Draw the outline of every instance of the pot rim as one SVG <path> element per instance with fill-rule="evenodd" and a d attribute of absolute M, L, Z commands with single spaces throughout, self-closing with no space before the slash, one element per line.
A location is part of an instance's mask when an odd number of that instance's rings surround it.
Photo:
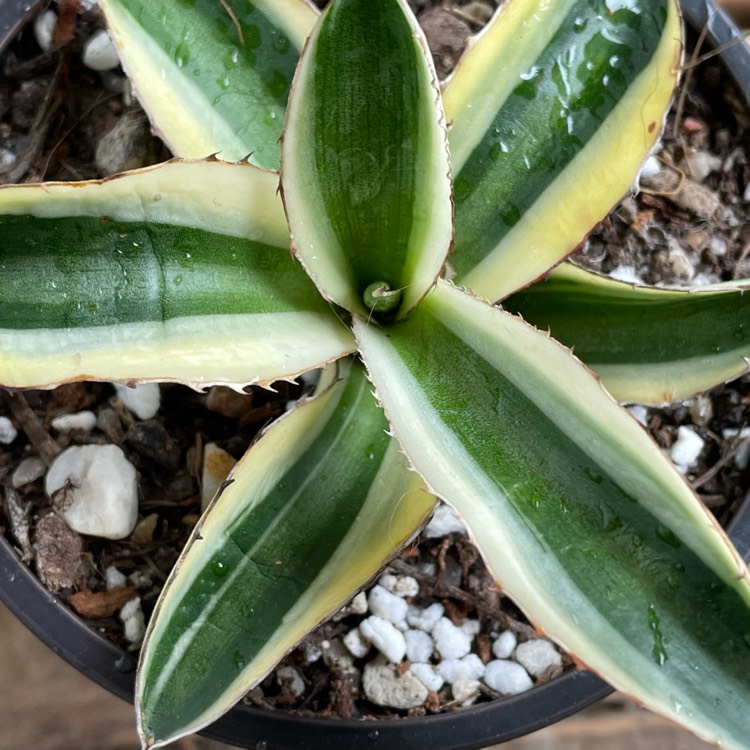
<path fill-rule="evenodd" d="M 610 694 L 614 689 L 592 673 L 579 669 L 566 672 L 552 680 L 518 695 L 452 712 L 427 716 L 368 721 L 304 717 L 281 711 L 275 712 L 239 705 L 200 734 L 231 744 L 259 749 L 319 750 L 352 746 L 356 743 L 367 748 L 447 748 L 467 750 L 507 741 L 540 729 L 567 717 Z M 7 539 L 0 534 L 0 598 L 20 621 L 53 651 L 78 670 L 125 701 L 133 704 L 136 663 L 133 658 L 82 622 L 70 609 L 48 591 L 20 559 Z M 706 44 L 715 49 L 738 37 L 739 31 L 727 16 L 710 0 L 679 0 L 687 25 L 699 29 L 708 24 Z M 750 109 L 750 47 L 744 43 L 724 48 L 720 56 L 746 104 Z M 727 530 L 732 540 L 745 559 L 750 558 L 750 496 L 750 492 Z"/>

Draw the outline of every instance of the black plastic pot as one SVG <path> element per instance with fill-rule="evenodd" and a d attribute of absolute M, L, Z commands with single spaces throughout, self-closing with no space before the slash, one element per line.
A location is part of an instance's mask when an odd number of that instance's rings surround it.
<path fill-rule="evenodd" d="M 452 713 L 424 717 L 376 721 L 313 719 L 239 706 L 205 731 L 206 735 L 233 745 L 261 750 L 317 750 L 354 747 L 381 750 L 389 748 L 470 750 L 506 741 L 540 729 L 574 713 L 609 694 L 613 690 L 600 679 L 585 671 L 571 671 L 526 693 Z M 93 680 L 128 702 L 133 702 L 135 664 L 132 658 L 87 627 L 64 605 L 48 592 L 18 557 L 9 542 L 0 536 L 0 597 L 15 615 L 52 650 Z M 687 24 L 700 30 L 708 21 L 707 46 L 719 49 L 737 37 L 738 31 L 725 15 L 716 9 L 712 0 L 681 0 Z M 720 54 L 750 109 L 750 49 L 743 43 L 727 48 Z M 737 547 L 746 558 L 750 557 L 750 498 L 749 494 L 730 528 L 730 534 Z"/>

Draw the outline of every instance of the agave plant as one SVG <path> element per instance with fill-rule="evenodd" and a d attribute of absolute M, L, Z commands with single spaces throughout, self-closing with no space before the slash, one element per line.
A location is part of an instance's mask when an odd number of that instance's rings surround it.
<path fill-rule="evenodd" d="M 321 17 L 301 0 L 180 0 L 101 0 L 109 27 L 152 124 L 182 161 L 88 183 L 11 186 L 0 190 L 0 383 L 9 388 L 45 387 L 76 380 L 180 382 L 195 387 L 265 385 L 325 367 L 317 392 L 268 428 L 239 464 L 192 535 L 154 611 L 142 651 L 137 681 L 138 723 L 145 748 L 161 745 L 211 723 L 265 676 L 294 644 L 362 587 L 420 527 L 438 496 L 456 508 L 499 585 L 543 632 L 585 665 L 649 708 L 728 748 L 750 748 L 750 577 L 722 530 L 639 424 L 614 400 L 659 403 L 682 399 L 747 371 L 750 301 L 741 284 L 680 292 L 630 286 L 561 263 L 629 187 L 658 136 L 680 64 L 680 24 L 675 0 L 513 0 L 503 4 L 441 92 L 423 36 L 404 0 L 333 0 Z"/>

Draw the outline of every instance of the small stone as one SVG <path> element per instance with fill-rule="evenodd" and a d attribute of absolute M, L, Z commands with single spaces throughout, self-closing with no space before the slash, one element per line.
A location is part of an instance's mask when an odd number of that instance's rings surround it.
<path fill-rule="evenodd" d="M 61 452 L 53 462 L 45 479 L 45 489 L 50 499 L 59 489 L 65 491 L 69 502 L 63 510 L 64 519 L 72 529 L 83 534 L 112 539 L 122 539 L 130 535 L 136 523 L 138 507 L 138 491 L 135 468 L 127 459 L 119 447 L 111 445 L 86 445 L 71 447 Z"/>
<path fill-rule="evenodd" d="M 639 176 L 639 179 L 649 179 L 653 177 L 662 170 L 662 164 L 655 155 L 649 155 L 646 159 L 641 168 Z"/>
<path fill-rule="evenodd" d="M 391 622 L 376 616 L 371 616 L 361 622 L 359 627 L 363 636 L 391 662 L 398 663 L 402 661 L 406 652 L 406 642 L 404 636 Z"/>
<path fill-rule="evenodd" d="M 409 626 L 429 633 L 444 614 L 444 608 L 442 604 L 438 603 L 434 603 L 426 608 L 410 605 L 407 611 L 406 620 Z"/>
<path fill-rule="evenodd" d="M 508 659 L 512 654 L 517 644 L 517 637 L 512 631 L 507 630 L 500 633 L 496 640 L 492 643 L 492 654 L 498 659 Z"/>
<path fill-rule="evenodd" d="M 307 665 L 314 663 L 320 660 L 323 654 L 321 644 L 311 639 L 307 639 L 302 642 L 299 647 L 303 654 L 305 663 Z"/>
<path fill-rule="evenodd" d="M 469 679 L 473 680 L 481 678 L 485 671 L 485 667 L 478 655 L 471 653 L 460 659 L 444 659 L 438 666 L 438 671 L 448 684 L 453 684 L 460 679 Z"/>
<path fill-rule="evenodd" d="M 139 384 L 133 387 L 115 383 L 114 386 L 117 396 L 126 407 L 141 420 L 148 420 L 155 416 L 159 409 L 160 405 L 160 391 L 158 383 L 147 383 Z"/>
<path fill-rule="evenodd" d="M 83 48 L 82 57 L 83 64 L 90 69 L 98 71 L 104 71 L 116 68 L 120 62 L 116 49 L 106 31 L 102 30 L 96 32 L 88 39 Z"/>
<path fill-rule="evenodd" d="M 728 428 L 723 430 L 722 435 L 725 440 L 738 440 L 746 442 L 737 449 L 734 455 L 734 464 L 738 469 L 743 470 L 750 464 L 750 427 L 744 427 L 740 429 Z"/>
<path fill-rule="evenodd" d="M 138 521 L 130 537 L 130 542 L 139 546 L 145 546 L 149 544 L 153 541 L 153 536 L 156 529 L 159 517 L 157 513 L 151 513 Z"/>
<path fill-rule="evenodd" d="M 380 585 L 376 585 L 369 591 L 368 600 L 369 609 L 371 613 L 396 625 L 405 621 L 408 608 L 407 602 L 402 598 L 391 593 Z"/>
<path fill-rule="evenodd" d="M 609 272 L 608 276 L 614 280 L 631 284 L 642 285 L 645 283 L 632 265 L 623 265 L 615 268 Z"/>
<path fill-rule="evenodd" d="M 399 676 L 393 666 L 374 662 L 364 666 L 363 687 L 366 696 L 369 700 L 377 705 L 401 709 L 414 708 L 423 704 L 426 700 L 429 693 L 428 689 L 420 679 L 415 674 L 408 670 Z"/>
<path fill-rule="evenodd" d="M 341 640 L 337 639 L 333 639 L 330 641 L 322 641 L 321 646 L 323 658 L 328 667 L 335 671 L 341 672 L 345 671 L 353 666 L 353 660 L 350 653 Z"/>
<path fill-rule="evenodd" d="M 5 147 L 0 147 L 0 173 L 7 173 L 11 171 L 15 165 L 17 160 L 17 155 Z"/>
<path fill-rule="evenodd" d="M 701 426 L 706 426 L 712 419 L 714 414 L 713 403 L 710 397 L 700 394 L 685 402 L 694 424 Z"/>
<path fill-rule="evenodd" d="M 379 580 L 379 584 L 388 591 L 393 594 L 400 597 L 413 597 L 419 595 L 419 585 L 415 578 L 406 575 L 400 576 L 389 574 L 384 574 Z"/>
<path fill-rule="evenodd" d="M 443 504 L 438 506 L 433 515 L 432 518 L 423 531 L 423 535 L 428 538 L 438 538 L 446 536 L 451 533 L 458 533 L 462 534 L 466 533 L 466 527 L 457 514 L 450 506 Z"/>
<path fill-rule="evenodd" d="M 305 683 L 298 671 L 294 667 L 289 666 L 280 668 L 276 672 L 276 678 L 279 686 L 286 684 L 291 694 L 297 697 L 301 696 L 305 690 Z"/>
<path fill-rule="evenodd" d="M 354 628 L 344 635 L 343 642 L 352 655 L 358 658 L 363 658 L 370 652 L 370 643 L 364 637 L 358 627 Z"/>
<path fill-rule="evenodd" d="M 334 615 L 333 620 L 338 621 L 350 615 L 365 615 L 368 611 L 367 597 L 364 591 L 360 591 L 353 597 L 351 601 Z"/>
<path fill-rule="evenodd" d="M 77 430 L 84 432 L 89 432 L 95 427 L 97 420 L 96 415 L 90 411 L 87 410 L 79 412 L 60 416 L 51 420 L 51 427 L 56 430 L 62 432 L 67 432 Z"/>
<path fill-rule="evenodd" d="M 54 30 L 57 23 L 57 16 L 55 12 L 50 9 L 39 15 L 35 19 L 33 28 L 36 41 L 42 51 L 47 52 L 51 49 Z"/>
<path fill-rule="evenodd" d="M 24 459 L 20 462 L 12 475 L 11 480 L 13 487 L 17 489 L 30 483 L 35 481 L 44 475 L 47 467 L 43 460 L 37 456 Z"/>
<path fill-rule="evenodd" d="M 420 14 L 419 21 L 429 45 L 439 78 L 444 78 L 454 67 L 464 49 L 466 42 L 472 34 L 472 30 L 467 23 L 443 7 L 433 7 Z"/>
<path fill-rule="evenodd" d="M 641 405 L 632 405 L 627 407 L 627 411 L 642 425 L 647 428 L 648 422 L 648 410 L 645 406 Z"/>
<path fill-rule="evenodd" d="M 481 688 L 481 684 L 478 680 L 465 677 L 461 677 L 452 684 L 451 691 L 452 695 L 455 700 L 460 702 L 462 706 L 467 706 L 472 704 L 480 694 Z"/>
<path fill-rule="evenodd" d="M 107 590 L 122 588 L 126 587 L 127 580 L 126 576 L 113 565 L 109 565 L 105 571 L 105 578 Z"/>
<path fill-rule="evenodd" d="M 714 255 L 719 256 L 725 256 L 728 248 L 727 243 L 723 238 L 717 237 L 711 237 L 708 242 L 708 246 L 710 250 Z"/>
<path fill-rule="evenodd" d="M 432 630 L 432 635 L 435 642 L 436 649 L 444 659 L 459 659 L 469 653 L 471 649 L 471 637 L 453 624 L 448 618 L 442 617 L 435 625 Z"/>
<path fill-rule="evenodd" d="M 477 635 L 480 631 L 481 627 L 479 621 L 475 619 L 465 619 L 459 627 L 465 633 L 471 638 Z"/>
<path fill-rule="evenodd" d="M 220 488 L 237 462 L 234 457 L 215 443 L 209 443 L 204 447 L 203 458 L 201 496 L 201 508 L 205 510 Z"/>
<path fill-rule="evenodd" d="M 0 416 L 0 444 L 5 444 L 7 445 L 11 443 L 16 439 L 18 432 L 14 425 L 8 417 Z"/>
<path fill-rule="evenodd" d="M 692 175 L 696 182 L 701 183 L 712 173 L 720 169 L 722 165 L 722 160 L 718 157 L 705 151 L 696 151 L 695 153 L 688 155 L 686 159 Z"/>
<path fill-rule="evenodd" d="M 158 146 L 154 139 L 147 119 L 139 109 L 124 113 L 109 131 L 100 138 L 95 151 L 95 160 L 97 168 L 105 177 L 140 167 L 158 160 Z"/>
<path fill-rule="evenodd" d="M 80 536 L 71 529 L 57 513 L 50 513 L 39 520 L 36 527 L 36 568 L 42 582 L 51 592 L 56 593 L 62 589 L 72 587 L 78 576 L 83 548 Z"/>
<path fill-rule="evenodd" d="M 436 692 L 441 689 L 445 682 L 441 674 L 438 672 L 436 667 L 428 663 L 416 662 L 412 662 L 409 668 L 410 671 L 417 676 L 424 685 L 431 691 Z"/>
<path fill-rule="evenodd" d="M 504 660 L 493 660 L 486 665 L 484 680 L 488 687 L 504 695 L 511 695 L 520 693 L 530 689 L 533 685 L 531 678 L 522 666 L 515 662 Z"/>
<path fill-rule="evenodd" d="M 119 616 L 124 626 L 124 636 L 130 642 L 136 644 L 141 642 L 145 633 L 145 628 L 144 615 L 141 606 L 141 601 L 138 596 L 125 604 L 120 611 Z"/>
<path fill-rule="evenodd" d="M 670 457 L 680 472 L 685 473 L 697 460 L 706 442 L 692 429 L 686 426 L 679 426 L 677 432 L 677 439 L 672 445 L 670 449 Z"/>
<path fill-rule="evenodd" d="M 413 662 L 428 662 L 434 649 L 434 642 L 431 636 L 427 633 L 421 630 L 408 629 L 404 634 L 404 638 L 406 643 L 406 655 L 409 660 Z"/>
<path fill-rule="evenodd" d="M 533 639 L 518 645 L 515 651 L 515 658 L 526 670 L 533 677 L 538 677 L 551 669 L 562 667 L 562 657 L 551 642 L 544 639 Z"/>

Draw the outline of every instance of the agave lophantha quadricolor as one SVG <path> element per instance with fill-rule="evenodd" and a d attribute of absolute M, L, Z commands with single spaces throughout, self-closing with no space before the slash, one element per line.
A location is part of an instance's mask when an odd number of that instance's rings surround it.
<path fill-rule="evenodd" d="M 659 403 L 678 400 L 747 371 L 750 300 L 739 285 L 690 291 L 632 288 L 560 263 L 628 188 L 658 136 L 680 64 L 680 23 L 673 0 L 513 0 L 503 5 L 440 92 L 423 37 L 404 0 L 334 0 L 322 16 L 301 0 L 102 0 L 105 16 L 139 96 L 174 153 L 187 159 L 98 182 L 15 186 L 0 189 L 0 382 L 9 388 L 44 387 L 75 380 L 174 381 L 192 386 L 266 384 L 326 366 L 318 391 L 266 430 L 241 462 L 193 534 L 156 607 L 145 639 L 137 681 L 138 719 L 144 746 L 158 745 L 206 725 L 227 710 L 301 638 L 365 584 L 422 523 L 439 495 L 458 510 L 497 581 L 542 631 L 621 690 L 707 739 L 732 748 L 750 748 L 750 590 L 747 568 L 715 522 L 647 434 L 614 400 Z"/>

